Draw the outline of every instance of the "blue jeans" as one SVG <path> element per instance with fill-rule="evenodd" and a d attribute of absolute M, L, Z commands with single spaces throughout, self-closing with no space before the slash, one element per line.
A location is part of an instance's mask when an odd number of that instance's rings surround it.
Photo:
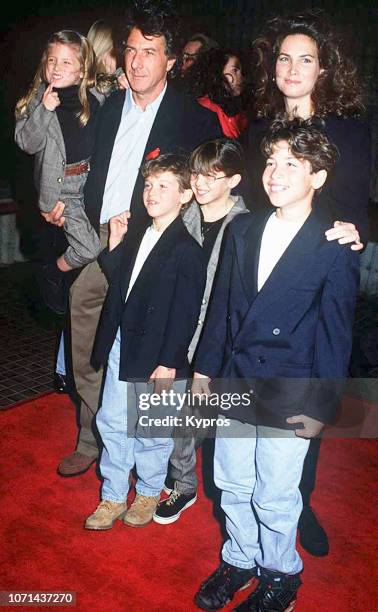
<path fill-rule="evenodd" d="M 302 508 L 302 501 L 299 487 L 303 464 L 310 441 L 296 437 L 294 432 L 246 424 L 230 419 L 230 427 L 218 426 L 215 444 L 214 469 L 214 478 L 216 486 L 222 491 L 221 505 L 226 517 L 226 527 L 229 538 L 222 547 L 222 559 L 235 567 L 249 569 L 257 564 L 263 568 L 288 574 L 294 574 L 301 571 L 304 566 L 295 546 L 297 525 Z"/>
<path fill-rule="evenodd" d="M 138 476 L 136 490 L 139 495 L 154 496 L 160 495 L 167 472 L 168 461 L 173 448 L 173 441 L 169 434 L 172 428 L 164 428 L 165 437 L 157 438 L 139 436 L 137 426 L 139 414 L 138 407 L 138 396 L 142 393 L 152 392 L 152 385 L 145 383 L 132 383 L 119 380 L 120 333 L 118 332 L 111 351 L 109 357 L 102 402 L 96 418 L 96 423 L 104 445 L 101 457 L 100 468 L 103 479 L 101 498 L 120 503 L 126 500 L 129 488 L 129 474 L 135 463 Z M 184 392 L 187 381 L 175 381 L 174 386 L 175 392 Z"/>

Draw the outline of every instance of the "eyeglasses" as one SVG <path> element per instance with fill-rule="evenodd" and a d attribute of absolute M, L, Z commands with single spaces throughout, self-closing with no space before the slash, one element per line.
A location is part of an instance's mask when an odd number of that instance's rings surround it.
<path fill-rule="evenodd" d="M 216 177 L 213 175 L 208 174 L 192 173 L 191 176 L 191 180 L 195 182 L 197 181 L 199 177 L 203 177 L 202 178 L 206 183 L 206 184 L 210 186 L 215 184 L 216 181 L 221 179 L 228 178 L 228 176 L 227 175 L 223 175 L 218 177 Z"/>
<path fill-rule="evenodd" d="M 196 60 L 199 56 L 199 54 L 197 53 L 188 53 L 184 52 L 182 55 L 182 57 L 183 61 L 187 61 Z"/>

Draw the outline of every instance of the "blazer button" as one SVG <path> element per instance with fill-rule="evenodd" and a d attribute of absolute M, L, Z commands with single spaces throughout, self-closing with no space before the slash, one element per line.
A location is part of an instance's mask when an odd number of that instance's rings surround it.
<path fill-rule="evenodd" d="M 62 164 L 63 168 L 65 166 L 65 162 L 63 159 Z"/>
<path fill-rule="evenodd" d="M 262 356 L 261 355 L 258 359 L 258 363 L 262 364 L 266 362 L 266 359 Z"/>
<path fill-rule="evenodd" d="M 63 177 L 58 177 L 57 180 L 58 183 L 61 183 L 63 179 L 61 178 Z"/>
<path fill-rule="evenodd" d="M 272 333 L 274 334 L 272 335 L 276 335 L 276 336 L 280 334 L 280 329 L 278 328 L 274 328 Z"/>
<path fill-rule="evenodd" d="M 141 330 L 140 333 L 141 337 L 142 336 L 146 334 L 146 330 Z"/>
<path fill-rule="evenodd" d="M 153 306 L 149 306 L 147 309 L 147 313 L 152 313 L 155 309 L 155 307 Z"/>

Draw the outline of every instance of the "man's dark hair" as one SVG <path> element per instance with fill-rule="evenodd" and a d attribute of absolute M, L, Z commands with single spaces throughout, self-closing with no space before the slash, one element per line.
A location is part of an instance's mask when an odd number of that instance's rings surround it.
<path fill-rule="evenodd" d="M 240 144 L 233 140 L 225 138 L 219 138 L 204 143 L 197 147 L 190 156 L 189 163 L 190 172 L 194 174 L 210 174 L 216 172 L 221 172 L 230 177 L 236 174 L 242 175 L 244 170 L 244 157 L 243 150 Z"/>
<path fill-rule="evenodd" d="M 277 120 L 272 123 L 270 128 L 261 143 L 261 150 L 266 159 L 271 155 L 274 147 L 279 141 L 286 141 L 293 156 L 299 159 L 309 160 L 313 173 L 322 170 L 330 171 L 336 162 L 339 155 L 337 147 L 329 141 L 326 135 L 319 126 L 319 122 L 315 123 L 312 119 L 304 120 L 298 118 L 291 120 Z"/>
<path fill-rule="evenodd" d="M 141 169 L 142 176 L 145 178 L 152 175 L 158 175 L 164 172 L 171 172 L 177 178 L 181 192 L 190 188 L 190 173 L 187 156 L 179 153 L 166 153 L 168 154 L 163 154 L 156 158 L 148 161 L 144 163 Z"/>
<path fill-rule="evenodd" d="M 182 47 L 182 25 L 180 19 L 169 1 L 165 0 L 136 0 L 133 6 L 126 12 L 126 21 L 123 40 L 125 45 L 132 29 L 136 28 L 141 31 L 143 35 L 147 37 L 156 36 L 164 36 L 166 43 L 165 53 L 170 59 L 179 57 Z"/>

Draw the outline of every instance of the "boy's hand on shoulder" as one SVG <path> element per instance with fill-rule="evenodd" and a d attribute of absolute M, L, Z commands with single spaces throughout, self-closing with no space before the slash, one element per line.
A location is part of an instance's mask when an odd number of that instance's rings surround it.
<path fill-rule="evenodd" d="M 121 213 L 112 217 L 109 222 L 109 229 L 110 233 L 109 242 L 109 251 L 113 250 L 113 249 L 120 244 L 124 236 L 127 232 L 128 228 L 128 221 L 130 217 L 130 211 L 125 211 Z"/>
<path fill-rule="evenodd" d="M 209 377 L 198 372 L 195 372 L 193 376 L 192 386 L 191 388 L 191 392 L 193 396 L 207 396 L 211 394 L 209 386 L 210 379 Z"/>
<path fill-rule="evenodd" d="M 169 391 L 171 388 L 176 375 L 176 369 L 172 368 L 168 368 L 159 364 L 155 369 L 150 376 L 150 381 L 154 381 L 154 393 L 161 394 L 162 391 Z"/>
<path fill-rule="evenodd" d="M 287 418 L 286 421 L 291 424 L 299 423 L 303 424 L 303 428 L 297 429 L 295 431 L 296 436 L 306 438 L 312 438 L 318 436 L 325 424 L 317 420 L 308 416 L 301 414 L 303 415 L 298 415 Z"/>
<path fill-rule="evenodd" d="M 360 239 L 360 236 L 358 231 L 353 223 L 346 222 L 340 221 L 334 221 L 334 227 L 326 231 L 325 234 L 328 241 L 338 240 L 339 244 L 347 244 L 352 243 L 350 248 L 355 251 L 361 250 L 364 246 Z"/>

